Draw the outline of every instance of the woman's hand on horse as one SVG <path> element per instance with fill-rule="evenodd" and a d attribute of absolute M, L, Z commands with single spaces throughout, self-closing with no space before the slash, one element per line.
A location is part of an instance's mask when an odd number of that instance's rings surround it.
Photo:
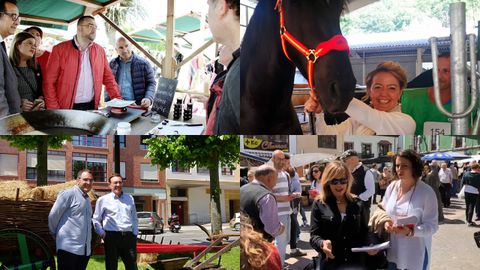
<path fill-rule="evenodd" d="M 305 103 L 304 106 L 304 111 L 307 113 L 313 112 L 317 113 L 321 113 L 323 110 L 320 104 L 316 101 L 310 97 L 309 98 Z"/>

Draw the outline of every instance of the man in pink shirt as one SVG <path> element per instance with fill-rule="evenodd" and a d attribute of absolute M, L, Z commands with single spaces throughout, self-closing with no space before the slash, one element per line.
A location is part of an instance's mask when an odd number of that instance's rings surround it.
<path fill-rule="evenodd" d="M 96 36 L 96 32 L 97 26 L 95 20 L 92 16 L 83 16 L 78 20 L 77 29 L 77 33 L 73 39 L 56 45 L 53 49 L 47 65 L 47 73 L 44 79 L 44 93 L 47 109 L 66 109 L 89 110 L 97 109 L 99 104 L 102 88 L 102 84 L 106 86 L 106 90 L 111 98 L 121 98 L 117 84 L 109 66 L 104 49 L 99 45 L 93 42 Z"/>

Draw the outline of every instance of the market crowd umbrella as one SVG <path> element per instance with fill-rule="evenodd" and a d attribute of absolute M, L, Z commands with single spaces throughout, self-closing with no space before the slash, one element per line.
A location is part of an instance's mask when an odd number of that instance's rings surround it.
<path fill-rule="evenodd" d="M 435 153 L 431 153 L 424 156 L 421 159 L 425 161 L 439 160 L 443 160 L 447 161 L 463 159 L 471 157 L 470 156 L 462 154 L 451 152 L 437 152 Z"/>

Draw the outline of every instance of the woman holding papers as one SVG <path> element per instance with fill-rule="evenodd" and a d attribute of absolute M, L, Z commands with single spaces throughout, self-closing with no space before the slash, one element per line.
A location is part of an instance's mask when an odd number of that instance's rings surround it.
<path fill-rule="evenodd" d="M 431 258 L 431 248 L 432 236 L 438 229 L 438 223 L 437 200 L 434 192 L 431 187 L 419 180 L 422 174 L 422 165 L 420 157 L 415 151 L 409 149 L 401 152 L 396 155 L 393 162 L 394 174 L 399 180 L 392 182 L 387 188 L 384 199 L 382 203 L 384 208 L 392 220 L 385 223 L 385 230 L 390 233 L 390 247 L 387 253 L 387 258 L 389 262 L 389 269 L 429 269 L 429 265 Z"/>
<path fill-rule="evenodd" d="M 311 234 L 310 243 L 314 249 L 318 251 L 323 257 L 322 270 L 327 269 L 365 269 L 365 257 L 366 253 L 361 252 L 357 253 L 352 252 L 350 248 L 364 246 L 366 242 L 368 229 L 363 216 L 365 214 L 361 205 L 362 201 L 358 199 L 350 193 L 353 178 L 345 164 L 339 161 L 333 161 L 327 165 L 322 175 L 321 182 L 322 186 L 320 194 L 316 197 L 312 208 L 311 217 Z"/>

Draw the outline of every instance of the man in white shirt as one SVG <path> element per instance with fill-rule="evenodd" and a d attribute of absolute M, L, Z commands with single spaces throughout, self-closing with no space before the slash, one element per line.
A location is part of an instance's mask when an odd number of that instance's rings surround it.
<path fill-rule="evenodd" d="M 360 162 L 357 151 L 351 150 L 347 150 L 342 154 L 341 158 L 346 164 L 352 174 L 354 180 L 351 189 L 351 193 L 356 195 L 364 202 L 363 204 L 366 214 L 365 216 L 367 225 L 370 214 L 371 197 L 375 194 L 375 182 L 374 177 L 371 171 L 365 166 Z"/>
<path fill-rule="evenodd" d="M 444 207 L 449 207 L 450 205 L 450 196 L 452 185 L 452 181 L 453 179 L 451 170 L 448 167 L 446 162 L 441 163 L 441 168 L 439 172 L 440 183 L 441 183 L 440 189 L 440 193 L 442 198 L 442 202 L 444 205 Z"/>
<path fill-rule="evenodd" d="M 136 238 L 138 234 L 138 223 L 136 210 L 134 200 L 131 195 L 123 193 L 122 187 L 123 185 L 123 178 L 118 174 L 113 174 L 109 179 L 109 186 L 112 192 L 101 197 L 97 201 L 93 218 L 93 222 L 96 233 L 101 236 L 104 241 L 105 253 L 105 265 L 107 270 L 116 270 L 118 265 L 118 256 L 122 259 L 126 270 L 137 270 L 136 259 L 137 252 L 136 249 Z"/>

